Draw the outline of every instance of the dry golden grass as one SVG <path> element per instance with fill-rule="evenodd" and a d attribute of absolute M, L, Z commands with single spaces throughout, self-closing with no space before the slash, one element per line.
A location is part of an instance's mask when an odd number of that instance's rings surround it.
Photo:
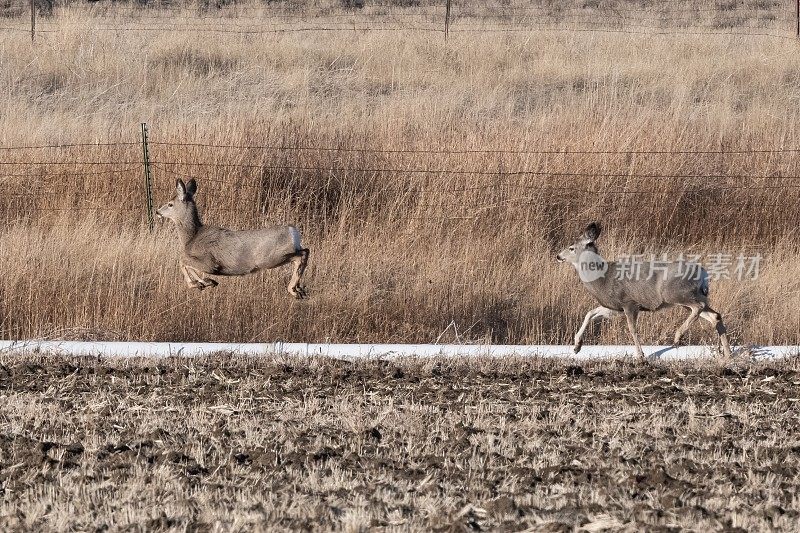
<path fill-rule="evenodd" d="M 0 393 L 4 407 L 0 427 L 0 528 L 7 530 L 59 531 L 92 530 L 131 531 L 422 530 L 561 531 L 794 530 L 800 517 L 797 394 L 800 372 L 796 360 L 740 367 L 688 364 L 571 363 L 536 360 L 412 360 L 350 363 L 323 359 L 253 359 L 222 357 L 154 362 L 13 356 L 0 359 Z"/>
<path fill-rule="evenodd" d="M 606 224 L 600 248 L 609 256 L 661 250 L 764 255 L 761 276 L 754 282 L 722 281 L 712 286 L 712 301 L 726 318 L 736 343 L 797 343 L 800 326 L 797 208 L 800 196 L 796 152 L 700 154 L 393 153 L 373 150 L 740 150 L 798 148 L 800 65 L 796 42 L 765 36 L 717 35 L 652 35 L 566 31 L 468 32 L 509 22 L 502 12 L 455 6 L 456 21 L 447 43 L 439 32 L 374 30 L 230 33 L 254 28 L 313 27 L 344 20 L 357 27 L 376 27 L 389 18 L 417 20 L 397 14 L 430 10 L 369 7 L 355 13 L 320 4 L 303 23 L 278 18 L 295 8 L 230 7 L 217 17 L 212 11 L 168 11 L 69 8 L 39 22 L 42 32 L 33 47 L 24 31 L 0 33 L 1 146 L 137 141 L 140 121 L 148 121 L 153 142 L 285 147 L 253 149 L 151 145 L 158 203 L 168 199 L 176 176 L 196 176 L 200 183 L 199 201 L 206 222 L 237 227 L 295 222 L 312 252 L 308 281 L 312 301 L 300 304 L 285 297 L 283 274 L 272 272 L 246 279 L 223 279 L 218 289 L 194 294 L 184 287 L 177 270 L 176 238 L 168 226 L 146 232 L 139 146 L 133 145 L 1 151 L 0 180 L 0 335 L 7 338 L 82 336 L 119 339 L 405 341 L 441 341 L 486 340 L 509 343 L 567 343 L 590 303 L 569 267 L 554 264 L 553 255 L 590 219 Z M 790 35 L 781 7 L 757 3 L 698 12 L 688 26 L 752 32 L 750 24 Z M 675 314 L 659 319 L 642 317 L 642 339 L 649 343 L 668 341 L 681 318 Z M 622 323 L 595 330 L 593 342 L 628 342 Z M 711 330 L 692 331 L 691 342 L 714 341 Z M 610 27 L 621 27 L 611 10 L 599 12 Z M 22 30 L 27 22 L 22 15 L 2 22 Z M 330 151 L 291 149 L 310 146 L 335 147 Z M 731 16 L 743 17 L 741 24 L 722 23 Z M 109 31 L 113 27 L 140 27 L 139 31 Z M 561 26 L 578 24 L 564 16 Z M 169 21 L 184 29 L 166 30 Z"/>

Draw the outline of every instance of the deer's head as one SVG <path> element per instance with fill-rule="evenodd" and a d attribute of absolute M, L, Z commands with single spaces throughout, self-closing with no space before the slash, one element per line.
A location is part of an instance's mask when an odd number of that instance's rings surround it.
<path fill-rule="evenodd" d="M 175 223 L 180 223 L 187 220 L 193 220 L 196 216 L 196 208 L 194 200 L 194 196 L 197 190 L 197 184 L 195 179 L 191 179 L 186 185 L 180 178 L 176 182 L 176 194 L 174 198 L 159 208 L 155 213 L 160 217 L 172 220 Z"/>
<path fill-rule="evenodd" d="M 572 244 L 560 252 L 557 256 L 558 262 L 568 262 L 574 265 L 579 264 L 582 254 L 589 252 L 596 255 L 599 253 L 595 243 L 601 232 L 601 226 L 597 223 L 593 222 L 586 227 L 583 234 Z"/>

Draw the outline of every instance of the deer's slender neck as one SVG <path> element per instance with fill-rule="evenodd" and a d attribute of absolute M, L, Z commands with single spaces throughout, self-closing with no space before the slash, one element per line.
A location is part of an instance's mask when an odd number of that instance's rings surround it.
<path fill-rule="evenodd" d="M 182 244 L 185 245 L 194 237 L 202 226 L 202 225 L 196 205 L 191 203 L 188 210 L 188 215 L 179 220 L 176 220 L 176 223 Z"/>
<path fill-rule="evenodd" d="M 576 270 L 582 283 L 592 292 L 601 288 L 606 284 L 611 273 L 609 271 L 610 263 L 597 253 L 583 253 L 573 266 Z"/>

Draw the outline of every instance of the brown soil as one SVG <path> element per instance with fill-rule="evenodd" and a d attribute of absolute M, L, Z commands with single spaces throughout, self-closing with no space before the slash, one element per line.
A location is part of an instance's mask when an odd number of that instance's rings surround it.
<path fill-rule="evenodd" d="M 206 359 L 113 361 L 32 356 L 0 359 L 0 530 L 215 530 L 289 529 L 542 530 L 674 530 L 691 527 L 701 530 L 792 530 L 800 519 L 798 466 L 800 462 L 800 364 L 795 360 L 773 363 L 723 365 L 715 363 L 643 364 L 616 361 L 584 363 L 531 360 L 423 360 L 352 362 L 316 359 L 248 359 L 220 356 Z"/>

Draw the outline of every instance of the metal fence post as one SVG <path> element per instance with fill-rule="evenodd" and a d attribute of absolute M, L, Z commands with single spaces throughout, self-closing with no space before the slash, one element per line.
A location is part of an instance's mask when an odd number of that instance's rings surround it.
<path fill-rule="evenodd" d="M 143 160 L 146 200 L 146 208 L 149 231 L 152 232 L 154 228 L 153 208 L 152 189 L 152 181 L 148 145 L 148 131 L 146 123 L 141 123 L 142 138 Z"/>
<path fill-rule="evenodd" d="M 35 0 L 30 0 L 30 6 L 31 28 L 31 39 L 34 43 L 35 35 L 35 25 L 36 11 Z"/>

